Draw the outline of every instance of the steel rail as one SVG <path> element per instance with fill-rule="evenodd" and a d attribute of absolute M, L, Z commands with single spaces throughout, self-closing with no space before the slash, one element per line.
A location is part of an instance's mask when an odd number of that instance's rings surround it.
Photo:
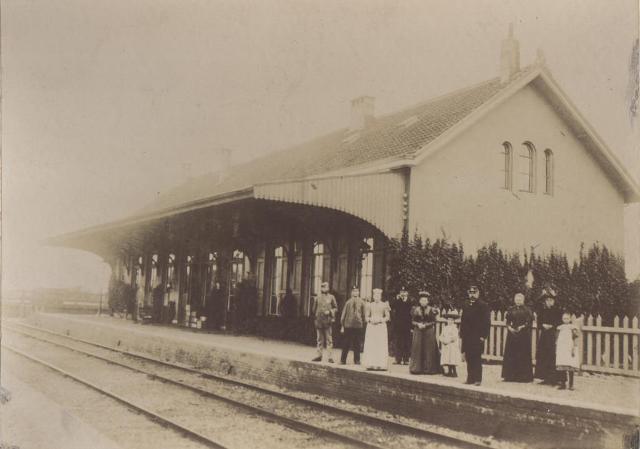
<path fill-rule="evenodd" d="M 436 442 L 455 444 L 463 448 L 474 449 L 485 449 L 496 448 L 489 442 L 483 442 L 475 441 L 470 438 L 458 437 L 433 430 L 429 430 L 363 413 L 345 409 L 263 387 L 251 383 L 206 372 L 193 368 L 183 366 L 151 357 L 111 347 L 76 337 L 21 323 L 12 323 L 11 326 L 16 325 L 54 336 L 82 343 L 136 359 L 180 370 L 206 378 L 242 387 L 300 404 L 316 408 L 346 417 L 418 437 L 430 439 Z M 109 361 L 111 360 L 69 347 L 70 349 Z M 131 369 L 136 369 L 116 361 L 112 362 Z M 6 326 L 4 326 L 12 331 L 24 333 Z M 38 338 L 24 332 L 25 335 L 38 339 Z M 166 379 L 171 382 L 176 382 L 171 379 Z M 51 343 L 66 346 L 59 343 Z"/>
<path fill-rule="evenodd" d="M 250 405 L 188 384 L 183 382 L 165 377 L 146 370 L 133 367 L 129 365 L 75 348 L 70 346 L 17 331 L 23 335 L 82 354 L 132 371 L 143 374 L 154 380 L 178 386 L 203 396 L 229 404 L 253 414 L 261 416 L 269 421 L 277 423 L 301 432 L 330 439 L 365 449 L 384 449 L 383 447 L 355 438 L 277 414 L 263 408 Z M 46 365 L 95 389 L 100 389 L 100 387 L 73 376 L 51 365 Z M 112 397 L 123 402 L 127 400 L 114 396 Z M 141 409 L 146 414 L 153 414 L 153 412 Z M 19 352 L 15 349 L 2 344 L 12 351 Z M 43 364 L 48 363 L 40 360 L 33 360 Z M 113 394 L 105 390 L 106 394 L 110 396 Z M 23 353 L 21 355 L 27 357 L 31 357 Z"/>
<path fill-rule="evenodd" d="M 130 401 L 119 395 L 78 376 L 38 358 L 3 343 L 2 346 L 8 350 L 31 361 L 47 367 L 47 368 L 103 394 L 148 417 L 151 421 L 156 422 L 171 428 L 193 440 L 215 449 L 228 449 L 227 447 L 212 439 L 196 431 L 177 423 L 172 420 L 142 406 Z"/>

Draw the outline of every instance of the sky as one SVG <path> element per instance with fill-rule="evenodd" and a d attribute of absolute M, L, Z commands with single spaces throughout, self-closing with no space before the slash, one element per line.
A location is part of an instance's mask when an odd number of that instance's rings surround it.
<path fill-rule="evenodd" d="M 500 44 L 512 22 L 520 44 L 522 66 L 533 62 L 537 48 L 543 49 L 549 69 L 574 103 L 634 175 L 639 179 L 638 124 L 629 111 L 630 64 L 633 45 L 638 36 L 638 13 L 635 1 L 567 0 L 510 1 L 466 0 L 259 0 L 182 1 L 153 0 L 3 0 L 1 15 L 2 87 L 2 261 L 3 289 L 79 286 L 96 292 L 106 287 L 109 271 L 96 255 L 41 245 L 46 237 L 122 217 L 133 212 L 190 175 L 218 169 L 217 148 L 232 148 L 234 162 L 240 162 L 348 125 L 351 99 L 364 94 L 376 97 L 376 114 L 383 114 L 498 75 Z M 627 229 L 639 231 L 640 213 L 637 208 L 628 212 Z M 640 237 L 630 234 L 627 246 L 640 255 Z"/>

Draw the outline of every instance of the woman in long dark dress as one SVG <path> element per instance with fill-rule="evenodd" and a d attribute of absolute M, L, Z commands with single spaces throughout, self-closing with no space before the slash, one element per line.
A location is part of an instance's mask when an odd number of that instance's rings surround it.
<path fill-rule="evenodd" d="M 505 319 L 508 332 L 505 347 L 502 370 L 502 377 L 505 381 L 514 382 L 530 382 L 533 380 L 531 343 L 531 329 L 533 318 L 533 314 L 529 308 L 524 305 L 525 298 L 523 294 L 519 293 L 514 296 L 514 305 L 507 310 Z"/>
<path fill-rule="evenodd" d="M 438 313 L 437 310 L 429 306 L 429 293 L 424 291 L 420 293 L 419 304 L 413 308 L 411 313 L 412 319 L 413 333 L 410 364 L 410 373 L 415 374 L 438 374 L 442 372 L 440 361 L 440 355 L 437 342 L 435 325 Z"/>
<path fill-rule="evenodd" d="M 535 378 L 542 379 L 544 384 L 553 384 L 557 383 L 558 379 L 556 368 L 556 328 L 562 322 L 561 311 L 555 305 L 555 300 L 556 292 L 549 288 L 544 288 L 541 298 L 544 302 L 543 306 L 537 311 L 537 326 L 540 331 L 540 335 L 537 343 L 536 356 Z"/>

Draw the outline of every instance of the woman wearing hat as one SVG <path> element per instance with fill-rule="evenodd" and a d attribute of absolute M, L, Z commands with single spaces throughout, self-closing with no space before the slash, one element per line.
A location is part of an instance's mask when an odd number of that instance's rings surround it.
<path fill-rule="evenodd" d="M 412 309 L 412 318 L 413 334 L 410 364 L 410 372 L 413 374 L 438 374 L 442 372 L 439 353 L 435 326 L 438 313 L 437 310 L 429 306 L 430 293 L 422 290 L 419 294 L 419 304 Z"/>
<path fill-rule="evenodd" d="M 542 379 L 544 384 L 554 385 L 558 380 L 556 368 L 556 327 L 562 323 L 562 315 L 560 309 L 555 305 L 556 293 L 551 287 L 545 287 L 542 292 L 540 298 L 543 302 L 537 313 L 537 326 L 540 331 L 540 335 L 537 344 L 536 357 L 535 378 Z"/>
<path fill-rule="evenodd" d="M 366 315 L 367 325 L 365 337 L 363 357 L 362 361 L 367 370 L 387 370 L 389 362 L 387 321 L 390 319 L 390 308 L 388 302 L 382 302 L 382 290 L 377 288 L 372 291 L 373 299 L 366 311 Z"/>

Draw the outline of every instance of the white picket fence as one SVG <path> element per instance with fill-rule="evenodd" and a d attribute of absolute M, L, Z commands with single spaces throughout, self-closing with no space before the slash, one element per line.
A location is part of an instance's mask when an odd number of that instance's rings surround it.
<path fill-rule="evenodd" d="M 640 336 L 640 330 L 637 316 L 630 320 L 627 316 L 622 319 L 616 317 L 612 327 L 602 326 L 602 317 L 585 317 L 572 315 L 573 321 L 580 330 L 579 345 L 581 357 L 581 367 L 584 371 L 625 375 L 627 376 L 640 377 L 640 357 L 638 341 Z M 507 335 L 506 325 L 501 311 L 491 313 L 491 324 L 489 338 L 485 341 L 484 358 L 488 360 L 502 361 Z M 535 363 L 536 344 L 539 334 L 534 320 L 532 336 L 532 355 Z M 440 315 L 437 325 L 437 334 L 439 335 L 446 320 Z"/>

